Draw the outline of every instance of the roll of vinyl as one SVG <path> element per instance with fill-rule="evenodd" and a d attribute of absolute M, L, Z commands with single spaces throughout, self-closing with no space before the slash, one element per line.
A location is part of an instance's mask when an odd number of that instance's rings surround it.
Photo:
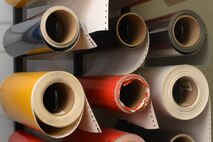
<path fill-rule="evenodd" d="M 62 6 L 55 6 L 50 8 L 40 16 L 37 16 L 33 18 L 11 27 L 7 30 L 4 36 L 3 42 L 5 50 L 10 56 L 15 57 L 23 55 L 39 54 L 44 53 L 53 52 L 63 52 L 73 50 L 78 50 L 88 48 L 86 47 L 80 47 L 85 45 L 83 44 L 78 45 L 78 41 L 82 43 L 82 38 L 86 38 L 80 27 L 79 21 L 73 11 L 66 7 Z"/>
<path fill-rule="evenodd" d="M 134 48 L 139 46 L 145 42 L 146 36 L 148 34 L 147 32 L 147 28 L 145 23 L 141 16 L 140 16 L 135 13 L 126 13 L 121 16 L 111 19 L 109 24 L 109 30 L 107 31 L 98 32 L 91 34 L 92 38 L 94 39 L 97 44 L 99 48 L 110 48 L 110 47 L 114 48 L 118 48 L 123 46 L 129 48 Z"/>
<path fill-rule="evenodd" d="M 138 136 L 134 134 L 129 133 L 114 129 L 110 128 L 105 128 L 101 134 L 90 133 L 78 130 L 76 131 L 71 135 L 66 138 L 65 138 L 64 142 L 84 142 L 88 141 L 93 142 L 103 142 L 107 141 L 112 142 L 125 142 L 129 141 L 134 142 L 146 142 L 143 139 Z"/>
<path fill-rule="evenodd" d="M 60 71 L 54 71 L 52 72 L 39 72 L 17 73 L 11 75 L 6 78 L 3 82 L 1 86 L 1 91 L 0 98 L 3 109 L 8 116 L 12 119 L 27 126 L 43 133 L 51 137 L 56 138 L 62 138 L 72 133 L 76 129 L 79 124 L 83 114 L 85 101 L 84 91 L 79 81 L 72 75 L 66 72 Z"/>
<path fill-rule="evenodd" d="M 89 101 L 92 106 L 97 107 L 109 109 L 115 111 L 121 111 L 126 113 L 130 113 L 139 111 L 143 109 L 148 105 L 150 97 L 149 87 L 147 83 L 144 78 L 138 75 L 132 74 L 128 74 L 130 75 L 112 76 L 100 76 L 82 77 L 78 78 L 82 85 Z"/>
<path fill-rule="evenodd" d="M 117 47 L 111 48 L 111 46 L 108 47 L 111 49 L 97 50 L 99 51 L 90 52 L 84 55 L 84 74 L 85 76 L 104 75 L 124 75 L 129 74 L 135 71 L 144 63 L 149 47 L 149 35 L 147 31 L 146 33 L 146 37 L 144 42 L 137 47 L 133 48 L 123 48 Z"/>
<path fill-rule="evenodd" d="M 145 141 L 150 142 L 195 142 L 195 140 L 190 136 L 186 134 L 178 134 L 174 132 L 167 131 L 159 129 L 152 130 L 146 129 L 143 128 L 133 124 L 129 123 L 128 122 L 123 120 L 119 120 L 119 122 L 115 127 L 116 129 L 124 131 L 135 134 L 143 138 Z"/>
<path fill-rule="evenodd" d="M 158 61 L 158 65 L 165 64 L 181 64 L 185 63 L 190 64 L 199 64 L 204 63 L 209 49 L 207 33 L 206 27 L 202 19 L 199 15 L 194 12 L 190 10 L 185 10 L 177 12 L 171 14 L 160 17 L 146 21 L 147 26 L 150 32 L 150 49 L 147 58 L 148 60 L 146 64 L 151 66 L 152 64 L 157 65 L 154 63 Z M 158 58 L 166 58 L 164 57 L 170 58 L 175 57 L 171 60 L 163 61 L 167 63 L 159 62 Z M 177 58 L 175 63 L 171 62 Z M 198 59 L 194 57 L 200 58 Z"/>
<path fill-rule="evenodd" d="M 157 115 L 162 115 L 182 120 L 189 120 L 194 118 L 198 116 L 204 109 L 207 104 L 209 97 L 209 89 L 207 81 L 205 77 L 202 72 L 198 69 L 192 66 L 188 65 L 181 65 L 177 66 L 169 66 L 161 67 L 147 68 L 139 70 L 139 74 L 141 74 L 147 81 L 150 85 L 153 103 L 154 105 L 155 111 Z"/>
<path fill-rule="evenodd" d="M 10 137 L 8 141 L 9 142 L 46 142 L 36 137 L 26 133 L 22 131 L 15 131 Z"/>

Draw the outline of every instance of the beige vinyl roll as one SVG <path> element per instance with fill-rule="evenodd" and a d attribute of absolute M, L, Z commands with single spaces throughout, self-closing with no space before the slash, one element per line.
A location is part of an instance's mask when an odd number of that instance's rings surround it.
<path fill-rule="evenodd" d="M 181 65 L 177 66 L 173 66 L 157 67 L 141 69 L 140 68 L 139 72 L 147 81 L 150 85 L 151 93 L 152 98 L 154 107 L 158 117 L 161 116 L 165 116 L 175 118 L 181 120 L 189 120 L 194 118 L 198 116 L 205 108 L 208 102 L 209 96 L 209 87 L 207 81 L 205 77 L 201 71 L 195 67 L 190 65 Z"/>
<path fill-rule="evenodd" d="M 85 101 L 85 95 L 82 87 L 79 81 L 72 75 L 66 72 L 62 71 L 54 71 L 52 72 L 35 72 L 19 73 L 15 73 L 7 77 L 2 83 L 1 87 L 0 98 L 3 109 L 8 116 L 14 120 L 25 125 L 41 132 L 51 137 L 56 138 L 62 138 L 69 135 L 76 129 L 80 122 L 83 114 Z"/>

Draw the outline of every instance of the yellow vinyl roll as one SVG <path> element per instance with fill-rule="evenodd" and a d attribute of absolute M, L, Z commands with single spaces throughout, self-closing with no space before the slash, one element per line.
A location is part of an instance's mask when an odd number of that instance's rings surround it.
<path fill-rule="evenodd" d="M 80 122 L 83 113 L 85 101 L 84 92 L 82 87 L 79 81 L 72 75 L 66 72 L 62 71 L 56 71 L 52 72 L 39 72 L 17 73 L 11 75 L 6 78 L 2 83 L 0 91 L 0 99 L 3 109 L 8 116 L 14 120 L 18 122 L 42 132 L 52 137 L 57 138 L 61 138 L 66 136 L 73 132 L 76 128 Z"/>
<path fill-rule="evenodd" d="M 15 7 L 19 7 L 17 8 L 23 7 L 29 2 L 32 0 L 5 0 L 7 3 Z"/>

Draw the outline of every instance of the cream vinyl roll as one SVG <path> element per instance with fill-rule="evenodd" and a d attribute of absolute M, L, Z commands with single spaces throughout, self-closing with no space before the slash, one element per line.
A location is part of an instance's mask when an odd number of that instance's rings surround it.
<path fill-rule="evenodd" d="M 0 98 L 3 109 L 8 116 L 14 120 L 27 126 L 46 134 L 47 135 L 54 138 L 61 138 L 66 136 L 72 133 L 76 129 L 79 124 L 83 114 L 85 102 L 85 95 L 82 87 L 79 81 L 72 75 L 66 72 L 60 71 L 54 71 L 52 72 L 37 72 L 19 73 L 15 73 L 9 76 L 2 82 Z"/>
<path fill-rule="evenodd" d="M 163 115 L 174 118 L 182 120 L 189 120 L 194 118 L 198 116 L 204 109 L 207 104 L 209 97 L 209 89 L 207 81 L 205 77 L 201 71 L 195 67 L 188 65 L 180 65 L 178 66 L 169 66 L 161 67 L 147 68 L 138 70 L 139 74 L 141 74 L 147 81 L 150 84 L 151 94 L 155 111 L 159 115 Z"/>

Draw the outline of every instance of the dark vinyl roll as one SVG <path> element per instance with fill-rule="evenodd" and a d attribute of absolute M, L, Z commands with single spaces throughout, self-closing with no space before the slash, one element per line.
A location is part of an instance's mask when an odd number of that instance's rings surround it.
<path fill-rule="evenodd" d="M 178 11 L 170 14 L 158 17 L 150 20 L 145 20 L 150 34 L 150 46 L 148 54 L 146 59 L 145 66 L 150 67 L 155 66 L 178 65 L 182 64 L 199 65 L 209 65 L 211 58 L 211 49 L 210 42 L 208 38 L 208 33 L 204 22 L 198 14 L 193 11 L 189 10 L 181 10 L 183 11 Z"/>

